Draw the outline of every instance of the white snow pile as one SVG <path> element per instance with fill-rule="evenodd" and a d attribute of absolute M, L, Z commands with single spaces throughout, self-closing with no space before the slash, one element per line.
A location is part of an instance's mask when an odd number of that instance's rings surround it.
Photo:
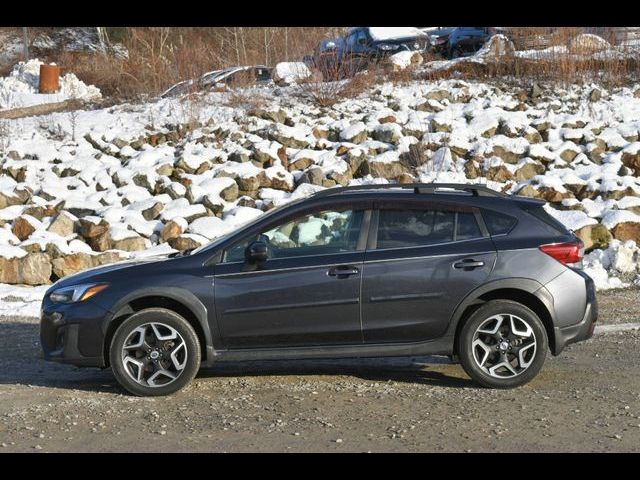
<path fill-rule="evenodd" d="M 423 62 L 423 57 L 417 52 L 407 51 L 404 51 L 391 55 L 389 59 L 392 64 L 398 69 L 403 70 L 407 68 L 419 65 Z"/>
<path fill-rule="evenodd" d="M 39 317 L 41 304 L 44 294 L 49 287 L 48 285 L 32 287 L 19 286 L 13 285 L 0 284 L 0 315 L 5 315 L 31 317 Z"/>
<path fill-rule="evenodd" d="M 23 107 L 41 104 L 58 102 L 73 98 L 88 101 L 100 99 L 102 94 L 97 87 L 85 84 L 72 73 L 68 73 L 60 77 L 59 83 L 60 89 L 56 94 L 40 94 L 38 89 L 40 66 L 44 63 L 37 59 L 33 59 L 26 62 L 19 62 L 12 70 L 9 76 L 0 78 L 0 110 Z"/>
<path fill-rule="evenodd" d="M 630 240 L 623 242 L 613 239 L 606 250 L 601 249 L 595 250 L 585 256 L 583 261 L 584 271 L 593 279 L 597 289 L 602 290 L 614 288 L 628 287 L 631 282 L 625 282 L 618 277 L 623 276 L 629 278 L 636 275 L 639 270 L 640 250 L 634 241 Z M 636 277 L 634 281 L 637 284 L 640 277 Z"/>
<path fill-rule="evenodd" d="M 274 82 L 282 84 L 290 85 L 309 78 L 312 74 L 307 65 L 301 62 L 279 62 L 274 69 L 273 78 Z"/>

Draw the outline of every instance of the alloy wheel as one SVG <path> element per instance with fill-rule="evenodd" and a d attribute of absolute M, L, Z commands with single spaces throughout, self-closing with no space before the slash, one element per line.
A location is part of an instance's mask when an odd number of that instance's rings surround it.
<path fill-rule="evenodd" d="M 182 373 L 187 363 L 187 347 L 183 338 L 176 329 L 165 324 L 157 322 L 144 324 L 134 329 L 127 337 L 122 348 L 121 358 L 124 369 L 131 378 L 140 385 L 151 387 L 163 387 L 175 381 Z"/>
<path fill-rule="evenodd" d="M 508 314 L 498 314 L 488 318 L 481 323 L 474 333 L 472 344 L 472 351 L 475 362 L 484 372 L 493 377 L 503 379 L 516 377 L 526 371 L 533 362 L 536 356 L 537 342 L 535 334 L 531 326 L 524 320 L 516 315 Z"/>

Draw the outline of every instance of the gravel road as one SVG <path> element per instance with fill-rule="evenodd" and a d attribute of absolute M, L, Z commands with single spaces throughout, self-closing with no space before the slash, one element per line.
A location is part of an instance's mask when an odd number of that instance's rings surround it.
<path fill-rule="evenodd" d="M 150 399 L 127 396 L 117 385 L 109 372 L 47 363 L 40 359 L 37 319 L 3 316 L 0 323 L 0 452 L 19 451 L 357 451 L 452 451 L 457 452 L 504 451 L 640 451 L 640 331 L 608 329 L 587 342 L 568 347 L 560 357 L 549 357 L 540 375 L 529 384 L 516 390 L 501 391 L 478 388 L 466 377 L 461 367 L 441 357 L 423 357 L 386 359 L 239 363 L 222 365 L 202 371 L 192 385 L 172 397 Z M 599 294 L 601 324 L 640 323 L 640 290 L 630 289 Z"/>

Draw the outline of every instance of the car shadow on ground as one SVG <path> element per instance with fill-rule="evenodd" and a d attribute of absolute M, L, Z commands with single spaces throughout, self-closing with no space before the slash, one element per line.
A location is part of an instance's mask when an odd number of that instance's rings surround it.
<path fill-rule="evenodd" d="M 338 375 L 349 376 L 375 382 L 394 381 L 457 388 L 476 386 L 469 379 L 457 377 L 464 374 L 459 366 L 454 365 L 445 357 L 388 357 L 382 358 L 304 360 L 275 360 L 220 363 L 214 366 L 201 369 L 198 375 L 199 379 L 214 379 L 218 377 L 285 376 L 323 376 Z M 84 368 L 44 361 L 39 342 L 39 324 L 31 319 L 26 321 L 0 322 L 0 364 L 4 366 L 0 371 L 0 385 L 29 385 L 45 387 L 109 393 L 124 393 L 113 377 L 109 369 Z M 451 370 L 452 376 L 440 370 Z"/>

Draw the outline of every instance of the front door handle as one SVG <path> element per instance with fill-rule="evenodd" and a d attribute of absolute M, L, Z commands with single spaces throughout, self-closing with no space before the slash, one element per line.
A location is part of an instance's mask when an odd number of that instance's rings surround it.
<path fill-rule="evenodd" d="M 352 266 L 335 266 L 328 269 L 330 270 L 326 273 L 330 276 L 334 276 L 339 278 L 339 279 L 343 278 L 347 278 L 352 275 L 357 275 L 359 272 L 359 268 Z"/>
<path fill-rule="evenodd" d="M 469 270 L 481 267 L 482 267 L 486 264 L 482 261 L 476 261 L 472 259 L 466 259 L 459 262 L 454 263 L 453 266 L 454 268 L 461 269 Z"/>

